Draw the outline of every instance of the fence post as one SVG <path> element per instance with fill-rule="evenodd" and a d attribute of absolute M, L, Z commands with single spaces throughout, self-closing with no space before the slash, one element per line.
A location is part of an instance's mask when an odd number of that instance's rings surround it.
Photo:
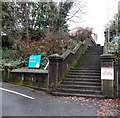
<path fill-rule="evenodd" d="M 2 76 L 2 80 L 7 82 L 8 80 L 9 82 L 10 77 L 10 73 L 12 70 L 12 69 L 16 68 L 13 66 L 5 66 L 4 69 Z"/>
<path fill-rule="evenodd" d="M 101 90 L 103 95 L 109 98 L 114 98 L 115 96 L 114 97 L 115 93 L 114 84 L 115 80 L 114 73 L 114 62 L 115 56 L 111 54 L 104 54 L 102 55 L 101 56 Z"/>
<path fill-rule="evenodd" d="M 120 64 L 119 60 L 116 60 L 115 63 L 115 94 L 116 98 L 120 98 Z"/>
<path fill-rule="evenodd" d="M 61 78 L 62 72 L 62 62 L 63 58 L 59 56 L 49 56 L 48 59 L 49 59 L 48 74 L 48 91 L 53 91 L 57 88 L 57 84 L 59 80 L 60 76 Z"/>

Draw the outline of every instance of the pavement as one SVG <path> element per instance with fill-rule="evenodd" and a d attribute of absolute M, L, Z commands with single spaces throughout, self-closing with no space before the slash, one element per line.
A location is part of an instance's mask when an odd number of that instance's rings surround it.
<path fill-rule="evenodd" d="M 26 87 L 10 84 L 6 83 L 2 83 L 2 86 L 0 87 L 0 91 L 2 94 L 1 100 L 0 103 L 2 107 L 2 116 L 97 116 L 97 110 L 99 109 L 98 105 L 96 105 L 92 102 L 87 102 L 87 104 L 84 104 L 81 102 L 74 101 L 68 100 L 63 97 L 57 97 L 50 95 L 43 91 L 38 90 L 34 90 Z"/>

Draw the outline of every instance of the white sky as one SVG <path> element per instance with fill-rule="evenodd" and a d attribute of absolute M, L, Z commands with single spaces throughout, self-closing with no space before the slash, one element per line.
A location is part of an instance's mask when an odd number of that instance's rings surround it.
<path fill-rule="evenodd" d="M 76 27 L 90 27 L 95 29 L 92 31 L 98 35 L 97 43 L 104 45 L 104 29 L 106 24 L 110 22 L 109 21 L 113 19 L 113 17 L 115 14 L 116 12 L 117 14 L 118 6 L 118 1 L 120 0 L 83 0 L 86 1 L 86 13 L 82 16 L 82 20 L 83 22 L 76 23 L 70 22 L 67 23 L 70 24 L 70 29 L 72 29 Z"/>

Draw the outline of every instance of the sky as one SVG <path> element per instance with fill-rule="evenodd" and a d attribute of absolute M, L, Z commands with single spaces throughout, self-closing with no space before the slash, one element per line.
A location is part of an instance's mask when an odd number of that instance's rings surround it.
<path fill-rule="evenodd" d="M 84 0 L 85 2 L 85 11 L 86 13 L 82 15 L 81 19 L 79 23 L 72 22 L 68 22 L 68 23 L 70 27 L 70 29 L 72 29 L 76 27 L 84 27 L 82 28 L 88 27 L 93 28 L 93 32 L 97 34 L 98 36 L 97 43 L 103 45 L 104 45 L 104 31 L 105 25 L 106 25 L 112 20 L 114 15 L 117 13 L 118 9 L 118 1 L 120 0 Z M 76 19 L 75 17 L 74 20 L 78 21 L 77 17 Z M 73 9 L 77 9 L 78 5 L 76 8 Z"/>

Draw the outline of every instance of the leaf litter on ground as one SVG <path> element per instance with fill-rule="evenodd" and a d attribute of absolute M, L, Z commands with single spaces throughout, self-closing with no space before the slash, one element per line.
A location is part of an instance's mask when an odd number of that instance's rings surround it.
<path fill-rule="evenodd" d="M 74 101 L 78 103 L 79 101 L 80 105 L 84 106 L 82 105 L 86 105 L 90 108 L 91 107 L 89 103 L 92 103 L 99 108 L 98 109 L 96 112 L 97 116 L 120 116 L 120 99 L 99 99 L 91 98 L 77 97 L 61 97 L 65 99 L 65 100 L 69 100 Z"/>

